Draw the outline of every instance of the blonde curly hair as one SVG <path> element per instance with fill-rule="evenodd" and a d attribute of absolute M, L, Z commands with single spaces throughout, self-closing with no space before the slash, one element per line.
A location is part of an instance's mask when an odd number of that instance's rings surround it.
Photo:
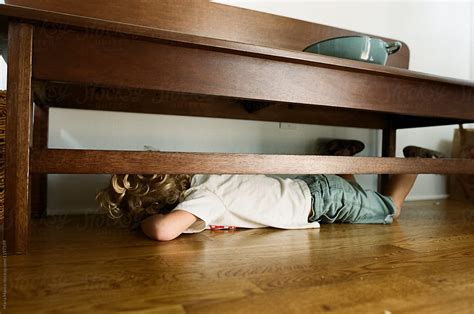
<path fill-rule="evenodd" d="M 96 199 L 99 203 L 101 208 L 106 211 L 107 215 L 114 220 L 133 229 L 137 228 L 142 220 L 151 215 L 159 213 L 163 214 L 169 212 L 180 202 L 184 200 L 184 192 L 190 187 L 191 175 L 185 175 L 181 174 L 175 175 L 162 174 L 144 175 L 120 174 L 116 174 L 111 177 L 109 186 L 97 193 Z"/>

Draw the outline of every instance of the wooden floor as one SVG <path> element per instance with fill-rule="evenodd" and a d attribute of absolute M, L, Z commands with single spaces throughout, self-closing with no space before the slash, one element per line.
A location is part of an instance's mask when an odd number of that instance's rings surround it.
<path fill-rule="evenodd" d="M 260 229 L 230 232 L 216 231 L 181 237 L 165 244 L 147 240 L 139 232 L 131 234 L 109 225 L 102 216 L 48 218 L 34 221 L 30 254 L 25 256 L 8 256 L 6 273 L 8 286 L 5 300 L 7 313 L 70 312 L 89 313 L 111 311 L 162 313 L 316 313 L 320 312 L 363 313 L 474 313 L 474 205 L 456 202 L 427 202 L 408 203 L 399 221 L 390 226 L 378 225 L 323 225 L 320 230 L 290 230 Z"/>

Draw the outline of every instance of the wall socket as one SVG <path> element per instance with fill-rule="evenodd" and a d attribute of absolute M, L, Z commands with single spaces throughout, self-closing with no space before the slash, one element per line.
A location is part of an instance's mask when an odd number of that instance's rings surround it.
<path fill-rule="evenodd" d="M 282 122 L 280 122 L 279 127 L 280 129 L 285 130 L 295 130 L 297 128 L 296 124 L 292 123 Z"/>

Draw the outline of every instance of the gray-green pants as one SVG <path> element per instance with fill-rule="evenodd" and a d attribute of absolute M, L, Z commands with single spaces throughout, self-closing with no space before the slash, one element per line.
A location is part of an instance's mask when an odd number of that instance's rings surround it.
<path fill-rule="evenodd" d="M 396 212 L 396 207 L 392 199 L 377 192 L 363 189 L 358 183 L 348 181 L 336 175 L 306 175 L 296 177 L 307 183 L 311 193 L 312 201 L 312 212 L 309 218 L 310 222 L 332 223 L 336 222 L 347 223 L 378 223 L 389 224 L 393 222 L 393 216 Z"/>

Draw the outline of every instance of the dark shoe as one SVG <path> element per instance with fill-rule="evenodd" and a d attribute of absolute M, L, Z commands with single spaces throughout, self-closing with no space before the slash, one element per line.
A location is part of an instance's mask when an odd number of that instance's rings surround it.
<path fill-rule="evenodd" d="M 326 142 L 319 143 L 317 146 L 316 154 L 320 155 L 343 156 L 352 156 L 362 151 L 365 147 L 364 143 L 360 141 L 356 140 L 351 140 L 333 139 L 335 140 L 330 140 Z"/>
<path fill-rule="evenodd" d="M 408 146 L 403 149 L 403 153 L 406 158 L 430 158 L 434 159 L 443 158 L 447 158 L 447 156 L 440 152 L 420 147 L 414 146 Z"/>

